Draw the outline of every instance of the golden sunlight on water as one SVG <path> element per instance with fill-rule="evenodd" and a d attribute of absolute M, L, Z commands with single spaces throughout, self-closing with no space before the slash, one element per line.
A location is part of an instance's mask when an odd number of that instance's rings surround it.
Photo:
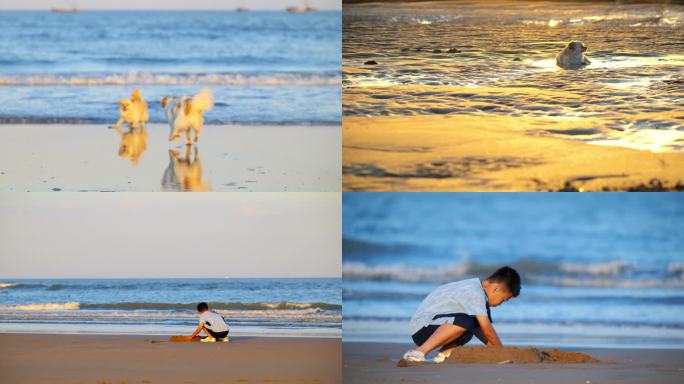
<path fill-rule="evenodd" d="M 642 149 L 652 151 L 684 151 L 684 109 L 684 27 L 684 6 L 620 5 L 601 3 L 553 3 L 532 9 L 523 2 L 496 2 L 451 3 L 403 5 L 367 5 L 346 7 L 344 16 L 343 69 L 344 116 L 472 115 L 482 117 L 482 126 L 487 126 L 489 116 L 546 117 L 558 122 L 581 117 L 584 127 L 569 134 L 556 127 L 530 128 L 522 119 L 516 125 L 537 134 L 551 134 L 563 139 Z M 588 48 L 586 55 L 592 63 L 577 70 L 565 70 L 556 65 L 556 55 L 572 40 L 582 41 Z"/>
<path fill-rule="evenodd" d="M 558 2 L 530 3 L 500 0 L 488 1 L 372 4 L 346 5 L 343 20 L 343 190 L 640 190 L 651 188 L 680 188 L 684 156 L 684 5 L 618 4 L 607 2 Z M 580 42 L 586 51 L 568 52 L 572 40 Z M 565 59 L 582 63 L 559 67 L 557 54 Z"/>

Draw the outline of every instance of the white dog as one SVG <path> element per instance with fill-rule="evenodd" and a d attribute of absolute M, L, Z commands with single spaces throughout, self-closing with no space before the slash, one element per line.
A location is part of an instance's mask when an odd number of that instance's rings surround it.
<path fill-rule="evenodd" d="M 113 127 L 117 128 L 126 121 L 131 128 L 135 128 L 137 125 L 144 130 L 145 124 L 148 120 L 148 108 L 147 103 L 142 99 L 139 89 L 133 89 L 131 99 L 123 99 L 118 101 L 120 114 L 120 118 Z"/>
<path fill-rule="evenodd" d="M 588 48 L 580 41 L 571 41 L 556 57 L 556 62 L 558 66 L 564 69 L 578 69 L 591 63 L 584 53 Z"/>
<path fill-rule="evenodd" d="M 180 138 L 182 132 L 186 132 L 186 144 L 191 144 L 190 131 L 194 129 L 194 142 L 198 143 L 200 132 L 204 122 L 203 113 L 211 109 L 213 105 L 213 100 L 211 92 L 207 89 L 201 89 L 194 97 L 184 96 L 178 97 L 170 96 L 166 96 L 159 102 L 164 109 L 166 117 L 170 125 L 171 129 L 169 137 L 169 141 L 173 141 Z"/>

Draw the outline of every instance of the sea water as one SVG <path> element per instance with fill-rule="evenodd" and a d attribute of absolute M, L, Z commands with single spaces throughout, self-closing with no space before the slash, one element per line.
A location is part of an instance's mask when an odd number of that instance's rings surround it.
<path fill-rule="evenodd" d="M 138 87 L 150 106 L 150 122 L 166 122 L 159 101 L 164 95 L 192 95 L 202 88 L 208 88 L 214 92 L 215 108 L 205 115 L 207 123 L 337 125 L 341 115 L 341 12 L 321 12 L 302 14 L 282 12 L 96 12 L 75 13 L 23 12 L 0 12 L 0 119 L 0 123 L 115 123 L 119 116 L 117 100 L 130 97 L 131 90 Z"/>
<path fill-rule="evenodd" d="M 410 343 L 409 320 L 425 296 L 441 284 L 473 277 L 485 278 L 502 265 L 511 265 L 522 274 L 521 296 L 492 309 L 493 323 L 505 344 L 549 346 L 683 348 L 684 344 L 684 199 L 681 195 L 617 194 L 514 194 L 346 193 L 343 198 L 343 308 L 345 341 L 374 341 Z"/>
<path fill-rule="evenodd" d="M 684 147 L 684 4 L 617 4 L 613 2 L 526 2 L 446 1 L 448 2 L 345 5 L 343 19 L 343 71 L 344 115 L 349 116 L 473 115 L 481 117 L 484 128 L 491 116 L 512 116 L 511 129 L 523 129 L 532 135 L 544 135 L 596 144 L 622 146 L 653 151 L 682 151 Z M 565 70 L 556 66 L 555 57 L 571 40 L 581 40 L 588 48 L 589 66 L 576 70 Z M 566 122 L 573 122 L 574 129 L 560 129 Z M 547 118 L 530 125 L 528 118 Z"/>
<path fill-rule="evenodd" d="M 209 302 L 210 308 L 224 317 L 233 335 L 340 337 L 341 331 L 341 279 L 315 278 L 213 279 L 0 279 L 0 332 L 62 333 L 191 334 L 198 324 L 197 303 Z"/>

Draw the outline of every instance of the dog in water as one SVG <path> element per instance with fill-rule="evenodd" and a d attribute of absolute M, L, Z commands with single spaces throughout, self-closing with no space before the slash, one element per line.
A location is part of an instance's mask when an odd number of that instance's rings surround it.
<path fill-rule="evenodd" d="M 169 141 L 173 141 L 181 137 L 182 132 L 186 132 L 186 144 L 191 144 L 191 130 L 194 130 L 194 142 L 197 144 L 204 121 L 203 113 L 212 109 L 213 103 L 213 98 L 211 92 L 207 89 L 201 89 L 194 97 L 184 96 L 179 97 L 171 96 L 166 96 L 159 102 L 164 109 L 165 114 L 171 128 L 169 137 Z"/>
<path fill-rule="evenodd" d="M 132 128 L 139 127 L 144 130 L 145 124 L 148 120 L 147 104 L 143 99 L 138 89 L 134 89 L 130 99 L 123 99 L 118 101 L 120 114 L 120 118 L 113 127 L 117 128 L 125 122 Z"/>
<path fill-rule="evenodd" d="M 571 41 L 556 57 L 556 64 L 563 69 L 578 69 L 591 63 L 584 53 L 588 48 L 580 41 Z"/>

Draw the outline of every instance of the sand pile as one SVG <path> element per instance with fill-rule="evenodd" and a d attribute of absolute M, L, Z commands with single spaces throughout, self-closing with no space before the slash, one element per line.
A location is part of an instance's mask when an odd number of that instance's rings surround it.
<path fill-rule="evenodd" d="M 557 349 L 539 349 L 532 347 L 523 348 L 513 347 L 494 347 L 475 346 L 471 347 L 461 347 L 452 352 L 446 363 L 451 364 L 526 364 L 549 363 L 595 363 L 599 361 L 584 353 L 578 352 L 568 352 Z M 406 367 L 410 365 L 421 365 L 426 363 L 410 363 L 401 358 L 396 366 L 401 367 Z"/>
<path fill-rule="evenodd" d="M 597 362 L 597 360 L 587 354 L 579 352 L 568 352 L 555 349 L 539 349 L 532 347 L 523 348 L 513 347 L 494 347 L 474 346 L 457 348 L 452 353 L 445 363 L 458 364 L 487 364 L 508 363 L 523 364 L 546 363 L 588 363 Z"/>
<path fill-rule="evenodd" d="M 192 339 L 191 339 L 187 336 L 171 336 L 168 341 L 171 342 L 197 342 L 201 340 L 201 338 L 200 337 L 196 337 Z"/>

